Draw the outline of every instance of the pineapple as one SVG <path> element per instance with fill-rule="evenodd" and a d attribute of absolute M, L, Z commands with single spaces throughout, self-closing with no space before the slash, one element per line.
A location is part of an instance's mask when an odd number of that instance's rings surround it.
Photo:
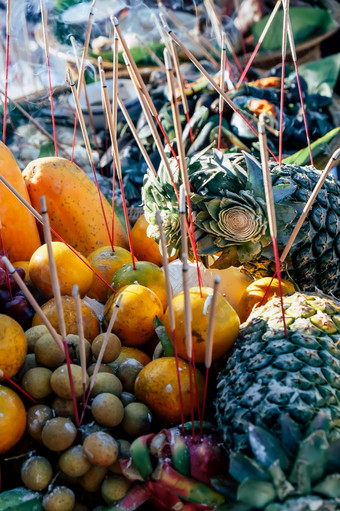
<path fill-rule="evenodd" d="M 310 424 L 320 411 L 324 412 L 331 422 L 330 439 L 334 439 L 340 437 L 340 346 L 340 302 L 324 295 L 295 293 L 283 297 L 288 336 L 285 338 L 282 320 L 280 299 L 275 297 L 259 308 L 254 310 L 246 322 L 241 327 L 239 337 L 235 344 L 231 355 L 218 377 L 216 403 L 216 419 L 227 450 L 236 451 L 247 449 L 247 432 L 249 423 L 265 428 L 278 438 L 282 439 L 281 422 L 282 417 L 285 413 L 294 425 L 294 430 L 305 434 Z"/>
<path fill-rule="evenodd" d="M 261 165 L 253 156 L 246 154 L 212 152 L 206 150 L 188 160 L 188 171 L 192 190 L 191 201 L 198 254 L 205 265 L 209 265 L 213 256 L 213 267 L 219 269 L 240 265 L 258 278 L 273 275 L 273 250 L 269 231 Z M 330 175 L 321 190 L 296 239 L 285 262 L 285 269 L 301 290 L 314 291 L 315 287 L 325 292 L 340 296 L 340 186 Z M 277 238 L 280 252 L 284 248 L 321 173 L 312 166 L 302 167 L 284 164 L 280 167 L 271 161 L 270 165 L 278 231 Z M 150 172 L 145 178 L 142 193 L 146 218 L 149 223 L 148 236 L 159 240 L 159 233 L 155 218 L 155 212 L 158 208 L 162 214 L 169 255 L 173 255 L 180 249 L 181 241 L 177 198 L 165 169 L 161 166 L 156 179 Z M 177 187 L 181 182 L 181 176 L 173 159 L 171 165 Z"/>
<path fill-rule="evenodd" d="M 231 482 L 216 478 L 212 480 L 215 488 L 226 494 L 229 503 L 216 508 L 225 511 L 253 511 L 257 510 L 274 511 L 338 511 L 340 507 L 340 440 L 333 442 L 330 438 L 331 423 L 326 413 L 320 412 L 309 426 L 304 438 L 299 434 L 292 424 L 288 414 L 281 416 L 282 439 L 281 443 L 267 431 L 250 423 L 247 427 L 247 435 L 250 448 L 246 455 L 240 452 L 233 453 L 230 457 L 229 472 L 235 481 Z"/>

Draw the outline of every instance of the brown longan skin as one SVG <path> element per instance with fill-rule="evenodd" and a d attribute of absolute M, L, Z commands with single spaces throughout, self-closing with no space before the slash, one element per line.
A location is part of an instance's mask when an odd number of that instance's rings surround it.
<path fill-rule="evenodd" d="M 44 325 L 37 325 L 26 330 L 25 334 L 27 342 L 27 353 L 34 353 L 36 343 L 41 336 L 48 333 L 48 328 Z"/>
<path fill-rule="evenodd" d="M 91 492 L 96 492 L 100 490 L 101 484 L 106 475 L 108 468 L 103 466 L 93 465 L 83 476 L 79 478 L 79 483 L 86 491 Z"/>
<path fill-rule="evenodd" d="M 108 339 L 106 347 L 103 355 L 102 362 L 105 363 L 109 363 L 113 362 L 117 359 L 120 354 L 121 350 L 121 344 L 120 340 L 118 336 L 110 332 Z M 105 338 L 106 333 L 102 333 L 97 336 L 93 341 L 91 347 L 93 355 L 97 360 L 103 343 Z"/>
<path fill-rule="evenodd" d="M 53 475 L 52 465 L 47 458 L 40 456 L 32 456 L 26 460 L 23 464 L 21 468 L 21 478 L 26 487 L 32 490 L 36 491 L 40 491 L 46 488 L 51 480 Z"/>
<path fill-rule="evenodd" d="M 27 424 L 26 428 L 29 435 L 35 440 L 40 442 L 41 438 L 42 430 L 46 422 L 52 418 L 52 411 L 50 407 L 46 405 L 42 404 L 38 404 L 31 407 L 27 410 Z"/>
<path fill-rule="evenodd" d="M 131 486 L 132 483 L 124 477 L 120 475 L 115 475 L 107 478 L 103 481 L 101 488 L 101 493 L 104 500 L 107 504 L 112 504 L 121 499 L 125 496 Z"/>
<path fill-rule="evenodd" d="M 58 397 L 56 397 L 53 402 L 52 405 L 52 409 L 54 413 L 56 416 L 74 418 L 75 416 L 74 408 L 72 399 L 65 399 Z"/>
<path fill-rule="evenodd" d="M 81 445 L 76 445 L 63 452 L 59 459 L 59 466 L 62 471 L 67 475 L 73 477 L 79 477 L 83 475 L 91 468 L 91 464 L 86 455 Z"/>
<path fill-rule="evenodd" d="M 43 498 L 43 509 L 46 511 L 72 511 L 74 508 L 75 500 L 75 496 L 72 490 L 64 486 L 58 486 L 53 488 L 53 490 L 47 493 Z"/>
<path fill-rule="evenodd" d="M 75 426 L 71 420 L 67 418 L 61 417 L 56 417 L 46 422 L 43 428 L 41 437 L 44 445 L 49 449 L 53 451 L 62 451 L 70 447 L 73 443 L 75 439 L 77 434 L 77 430 Z"/>
<path fill-rule="evenodd" d="M 118 457 L 119 451 L 119 446 L 117 441 L 110 435 L 102 431 L 98 431 L 87 436 L 83 444 L 83 448 L 85 453 L 91 464 L 100 466 L 101 467 L 107 467 L 111 465 L 115 462 Z"/>
<path fill-rule="evenodd" d="M 28 353 L 25 357 L 25 358 L 24 362 L 16 376 L 17 379 L 22 380 L 24 374 L 28 372 L 29 370 L 38 366 L 35 355 L 34 353 Z"/>
<path fill-rule="evenodd" d="M 103 426 L 110 427 L 114 427 L 118 425 L 122 422 L 124 415 L 124 407 L 122 403 L 118 397 L 112 394 L 108 393 L 102 393 L 95 397 L 92 403 L 91 408 L 91 412 L 97 423 Z"/>
<path fill-rule="evenodd" d="M 92 397 L 96 397 L 98 394 L 105 393 L 110 393 L 120 397 L 123 389 L 122 384 L 118 378 L 118 377 L 110 373 L 103 372 L 97 374 L 93 387 L 91 395 Z M 92 376 L 91 382 L 93 378 Z"/>
<path fill-rule="evenodd" d="M 99 368 L 98 373 L 109 373 L 113 374 L 114 372 L 113 368 L 109 365 L 105 364 L 100 364 Z M 87 368 L 87 373 L 91 378 L 93 374 L 96 364 L 94 363 Z"/>
<path fill-rule="evenodd" d="M 31 369 L 25 373 L 22 379 L 22 386 L 33 398 L 37 399 L 41 399 L 45 398 L 51 394 L 52 390 L 50 382 L 52 373 L 49 369 L 42 367 L 36 367 Z"/>
<path fill-rule="evenodd" d="M 66 363 L 56 369 L 53 373 L 51 377 L 51 386 L 54 392 L 60 397 L 64 399 L 72 399 L 72 395 L 68 373 L 68 369 Z M 82 373 L 81 367 L 72 363 L 71 368 L 73 382 L 76 398 L 81 398 L 83 394 Z M 87 376 L 86 383 L 86 389 L 89 383 L 89 379 Z"/>
<path fill-rule="evenodd" d="M 117 370 L 116 374 L 122 383 L 123 387 L 123 390 L 134 394 L 134 387 L 135 381 L 139 373 L 143 369 L 143 365 L 135 359 L 128 359 L 121 363 Z"/>
<path fill-rule="evenodd" d="M 152 418 L 151 411 L 145 404 L 137 402 L 128 404 L 125 408 L 125 413 L 124 418 L 122 422 L 122 426 L 125 432 L 132 437 L 136 438 L 137 437 L 149 433 L 151 428 Z"/>
<path fill-rule="evenodd" d="M 57 345 L 54 339 L 50 333 L 48 333 L 43 335 L 37 340 L 34 351 L 36 358 L 37 363 L 42 366 L 50 368 L 55 368 L 60 366 L 64 362 L 65 358 L 65 354 L 63 350 Z"/>
<path fill-rule="evenodd" d="M 80 349 L 80 343 L 79 336 L 74 334 L 68 334 L 66 337 L 67 342 L 69 351 L 69 355 L 72 361 L 81 366 Z M 92 356 L 91 344 L 85 339 L 84 340 L 85 354 L 86 366 L 91 362 Z"/>

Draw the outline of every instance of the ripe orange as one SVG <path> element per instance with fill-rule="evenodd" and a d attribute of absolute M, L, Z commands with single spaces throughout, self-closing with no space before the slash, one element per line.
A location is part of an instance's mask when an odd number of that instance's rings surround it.
<path fill-rule="evenodd" d="M 125 346 L 121 347 L 121 352 L 117 360 L 121 363 L 130 358 L 134 359 L 141 363 L 144 366 L 151 362 L 151 358 L 145 353 L 141 350 L 136 348 Z"/>
<path fill-rule="evenodd" d="M 81 259 L 75 255 L 63 242 L 52 242 L 52 246 L 62 295 L 71 295 L 74 284 L 78 284 L 80 296 L 84 296 L 92 284 L 93 276 L 93 272 L 81 260 L 87 261 L 85 257 L 78 253 Z M 43 294 L 47 298 L 53 297 L 53 293 L 50 274 L 47 247 L 45 243 L 34 252 L 29 263 L 29 274 L 33 283 Z"/>
<path fill-rule="evenodd" d="M 271 298 L 275 295 L 279 296 L 279 281 L 275 278 L 272 282 L 272 277 L 264 277 L 253 282 L 247 287 L 242 298 L 243 310 L 241 316 L 241 321 L 245 321 L 250 314 L 254 306 L 262 301 L 263 297 L 265 294 L 269 285 L 271 286 L 267 293 L 263 304 L 267 302 Z M 282 290 L 283 294 L 291 293 L 295 291 L 293 283 L 289 281 L 282 279 Z"/>
<path fill-rule="evenodd" d="M 81 299 L 81 306 L 83 321 L 85 339 L 91 343 L 100 332 L 100 323 L 94 311 Z M 69 296 L 62 296 L 62 303 L 67 334 L 77 334 L 78 332 L 76 317 L 76 312 L 74 298 Z M 56 309 L 55 300 L 53 297 L 41 307 L 43 311 L 57 332 L 60 333 Z M 39 316 L 36 313 L 32 322 L 32 326 L 43 324 Z"/>
<path fill-rule="evenodd" d="M 176 361 L 174 357 L 164 357 L 152 361 L 144 367 L 138 375 L 135 382 L 135 393 L 137 400 L 142 402 L 149 406 L 152 411 L 161 423 L 167 426 L 173 424 L 178 424 L 181 420 L 180 401 L 176 365 Z M 183 404 L 184 420 L 191 418 L 191 408 L 189 366 L 185 361 L 179 358 L 180 379 Z M 200 406 L 202 403 L 204 388 L 204 378 L 200 372 L 196 369 L 197 377 L 197 382 Z M 197 411 L 197 402 L 194 378 L 192 373 L 193 403 Z"/>
<path fill-rule="evenodd" d="M 214 328 L 212 356 L 213 360 L 219 358 L 227 352 L 235 341 L 238 335 L 240 323 L 239 317 L 235 311 L 223 296 L 219 294 L 217 300 Z M 212 289 L 207 287 L 202 288 L 203 297 L 200 296 L 200 290 L 198 287 L 190 288 L 190 299 L 192 311 L 192 340 L 195 359 L 195 362 L 200 363 L 204 362 L 206 347 L 206 340 L 208 327 L 210 304 Z M 184 308 L 184 293 L 180 292 L 172 301 L 174 307 L 176 328 L 175 332 L 178 352 L 181 357 L 188 359 L 185 341 Z M 172 338 L 168 308 L 164 317 L 164 324 L 170 339 Z"/>
<path fill-rule="evenodd" d="M 113 288 L 118 291 L 124 286 L 137 283 L 150 289 L 156 294 L 162 303 L 164 311 L 167 305 L 167 301 L 165 281 L 165 276 L 163 270 L 153 263 L 146 261 L 138 261 L 135 263 L 136 269 L 133 268 L 132 262 L 124 265 L 114 273 L 111 284 Z"/>
<path fill-rule="evenodd" d="M 23 403 L 17 394 L 12 390 L 0 384 L 0 454 L 4 453 L 16 444 L 22 436 L 26 427 L 26 411 Z"/>
<path fill-rule="evenodd" d="M 20 325 L 12 318 L 6 315 L 0 314 L 0 368 L 6 376 L 11 377 L 16 374 L 24 362 L 27 351 L 27 342 L 24 331 Z"/>
<path fill-rule="evenodd" d="M 131 284 L 120 289 L 116 295 L 112 295 L 107 302 L 104 308 L 104 325 L 107 329 L 113 310 L 114 306 L 120 294 L 123 294 L 116 319 L 114 323 L 112 331 L 118 336 L 124 346 L 138 346 L 147 342 L 153 335 L 155 331 L 153 322 L 156 315 L 159 319 L 163 319 L 163 307 L 161 302 L 157 295 L 150 289 L 144 286 L 137 284 Z"/>
<path fill-rule="evenodd" d="M 111 246 L 104 246 L 92 252 L 88 256 L 88 260 L 92 268 L 104 278 L 106 282 L 110 283 L 115 272 L 125 264 L 131 262 L 131 253 L 126 249 L 119 247 L 114 247 L 115 251 L 113 253 Z M 96 275 L 94 275 L 92 284 L 87 294 L 89 297 L 97 299 L 99 302 L 104 303 L 107 301 L 109 287 L 104 284 Z"/>
<path fill-rule="evenodd" d="M 159 250 L 159 247 L 157 243 L 154 239 L 147 236 L 147 228 L 149 224 L 146 220 L 144 215 L 141 215 L 134 225 L 131 231 L 131 237 L 134 250 L 136 257 L 141 260 L 149 261 L 159 266 L 162 266 L 162 256 Z"/>

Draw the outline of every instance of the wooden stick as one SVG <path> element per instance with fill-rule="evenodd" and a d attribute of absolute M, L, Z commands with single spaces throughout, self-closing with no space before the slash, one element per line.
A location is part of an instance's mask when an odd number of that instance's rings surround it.
<path fill-rule="evenodd" d="M 118 47 L 119 41 L 116 30 L 114 33 L 114 42 L 112 46 L 113 54 L 113 86 L 112 113 L 114 133 L 115 138 L 117 139 L 117 112 L 118 90 Z"/>
<path fill-rule="evenodd" d="M 79 292 L 79 288 L 77 284 L 75 284 L 72 291 L 72 295 L 75 301 L 75 305 L 77 322 L 77 330 L 79 339 L 79 343 L 80 361 L 82 375 L 83 397 L 83 406 L 84 408 L 86 397 L 86 385 L 87 377 L 86 358 L 85 345 L 84 332 L 83 319 L 81 307 L 81 301 Z"/>
<path fill-rule="evenodd" d="M 140 38 L 137 34 L 137 40 L 138 40 L 140 44 L 146 51 L 154 62 L 164 71 L 165 71 L 165 67 L 164 64 L 156 54 L 156 53 L 151 50 Z"/>
<path fill-rule="evenodd" d="M 220 20 L 217 15 L 213 1 L 209 0 L 203 0 L 204 5 L 206 9 L 207 14 L 209 18 L 215 35 L 216 41 L 217 41 L 219 45 L 222 37 L 222 31 L 223 29 L 222 24 Z"/>
<path fill-rule="evenodd" d="M 268 164 L 268 155 L 266 147 L 267 143 L 266 139 L 265 128 L 263 121 L 263 114 L 261 114 L 259 120 L 258 126 L 261 158 L 262 167 L 266 200 L 268 221 L 270 234 L 272 239 L 276 270 L 279 286 L 279 291 L 281 306 L 282 317 L 285 335 L 287 338 L 288 334 L 285 318 L 285 314 L 283 301 L 282 280 L 281 278 L 280 261 L 278 250 L 277 237 L 277 229 L 276 218 L 272 186 L 272 182 Z"/>
<path fill-rule="evenodd" d="M 120 42 L 123 47 L 126 57 L 133 71 L 136 81 L 144 96 L 152 114 L 156 118 L 158 115 L 157 111 L 154 106 L 148 91 L 138 69 L 135 63 L 130 51 L 124 38 L 122 34 L 119 26 L 119 22 L 117 18 L 111 15 L 111 21 L 115 29 L 115 31 L 118 36 Z"/>
<path fill-rule="evenodd" d="M 198 49 L 209 61 L 217 70 L 219 66 L 217 62 L 216 61 L 206 49 L 204 46 L 203 46 L 191 35 L 177 19 L 172 13 L 170 10 L 163 11 L 163 8 L 162 10 L 165 14 L 174 24 Z M 160 13 L 160 18 L 164 26 L 165 17 L 161 14 Z"/>
<path fill-rule="evenodd" d="M 287 256 L 302 226 L 302 225 L 308 214 L 330 171 L 334 165 L 335 161 L 340 157 L 340 147 L 333 154 L 329 160 L 319 179 L 312 192 L 306 204 L 303 209 L 303 211 L 296 224 L 292 233 L 282 254 L 280 258 L 281 263 L 283 263 Z"/>
<path fill-rule="evenodd" d="M 167 34 L 161 25 L 158 18 L 155 13 L 152 13 L 151 17 L 160 35 L 160 39 L 161 41 L 170 52 L 169 39 L 167 35 Z"/>
<path fill-rule="evenodd" d="M 112 239 L 107 219 L 99 186 L 94 165 L 91 148 L 87 131 L 82 111 L 80 106 L 79 99 L 72 76 L 70 68 L 68 68 L 66 72 L 66 79 L 72 91 L 77 113 L 79 120 L 88 156 L 91 165 L 98 194 L 103 217 L 111 246 L 113 251 L 114 240 Z"/>
<path fill-rule="evenodd" d="M 225 80 L 226 58 L 226 48 L 225 33 L 226 32 L 222 31 L 221 52 L 220 77 L 220 86 L 224 93 L 225 90 Z M 218 138 L 217 149 L 220 150 L 221 142 L 222 129 L 223 107 L 223 99 L 220 94 L 219 99 L 219 127 Z"/>
<path fill-rule="evenodd" d="M 283 6 L 284 13 L 283 16 L 283 21 L 282 44 L 282 64 L 281 79 L 280 102 L 279 130 L 279 165 L 283 164 L 282 163 L 283 143 L 283 127 L 284 93 L 285 66 L 286 61 L 288 25 L 288 19 L 289 15 L 288 10 L 288 5 L 284 1 Z"/>
<path fill-rule="evenodd" d="M 7 104 L 8 96 L 7 98 L 8 90 L 8 82 L 9 60 L 10 34 L 11 30 L 10 22 L 11 12 L 11 0 L 7 0 L 6 13 L 6 41 L 5 64 L 5 83 L 4 102 L 3 125 L 3 133 L 2 137 L 4 145 L 6 142 L 6 133 L 7 111 Z"/>
<path fill-rule="evenodd" d="M 186 200 L 185 185 L 181 183 L 180 187 L 179 202 L 180 224 L 181 234 L 182 252 L 183 252 L 188 255 L 188 243 L 186 231 Z"/>
<path fill-rule="evenodd" d="M 47 33 L 47 16 L 44 3 L 44 0 L 40 0 L 42 27 L 44 44 L 46 61 L 48 74 L 49 89 L 51 108 L 51 112 L 53 133 L 55 149 L 55 156 L 59 157 L 58 156 L 58 148 L 56 132 L 55 120 L 53 99 L 53 95 L 51 75 L 50 60 L 48 40 Z"/>
<path fill-rule="evenodd" d="M 25 283 L 7 258 L 8 257 L 3 256 L 2 258 L 9 272 L 13 277 L 18 286 L 21 290 L 25 296 L 27 300 L 39 316 L 43 323 L 46 327 L 58 346 L 62 352 L 64 352 L 64 348 L 60 337 L 41 308 L 29 290 Z"/>

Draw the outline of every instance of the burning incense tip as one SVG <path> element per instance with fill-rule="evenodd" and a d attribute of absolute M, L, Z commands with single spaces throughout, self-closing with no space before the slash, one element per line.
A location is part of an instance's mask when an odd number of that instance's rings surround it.
<path fill-rule="evenodd" d="M 164 59 L 166 70 L 172 70 L 172 64 L 171 57 L 169 52 L 165 47 L 164 52 Z"/>
<path fill-rule="evenodd" d="M 75 298 L 79 293 L 79 286 L 76 284 L 74 284 L 72 291 L 72 296 Z"/>
<path fill-rule="evenodd" d="M 340 148 L 338 148 L 332 155 L 332 159 L 335 160 L 337 160 L 340 156 Z"/>
<path fill-rule="evenodd" d="M 76 86 L 75 85 L 71 72 L 72 71 L 68 68 L 67 67 L 66 74 L 66 81 L 70 87 Z"/>
<path fill-rule="evenodd" d="M 43 194 L 43 196 L 40 196 L 40 200 L 41 212 L 42 214 L 46 214 L 47 212 L 46 198 Z"/>
<path fill-rule="evenodd" d="M 164 29 L 169 33 L 172 31 L 168 24 L 167 23 L 163 14 L 161 13 L 160 12 L 159 16 L 162 23 Z"/>
<path fill-rule="evenodd" d="M 158 225 L 159 226 L 163 224 L 162 218 L 159 210 L 156 210 L 155 217 L 156 215 L 156 221 Z"/>
<path fill-rule="evenodd" d="M 184 184 L 181 184 L 180 187 L 180 193 L 179 206 L 179 210 L 180 214 L 185 214 L 186 212 L 186 193 Z"/>
<path fill-rule="evenodd" d="M 112 15 L 110 19 L 114 26 L 119 26 L 119 22 L 117 18 L 118 17 L 116 17 Z"/>
<path fill-rule="evenodd" d="M 15 269 L 11 263 L 6 256 L 2 256 L 2 259 L 7 267 L 7 268 L 9 272 L 9 273 L 13 274 L 15 271 Z"/>

